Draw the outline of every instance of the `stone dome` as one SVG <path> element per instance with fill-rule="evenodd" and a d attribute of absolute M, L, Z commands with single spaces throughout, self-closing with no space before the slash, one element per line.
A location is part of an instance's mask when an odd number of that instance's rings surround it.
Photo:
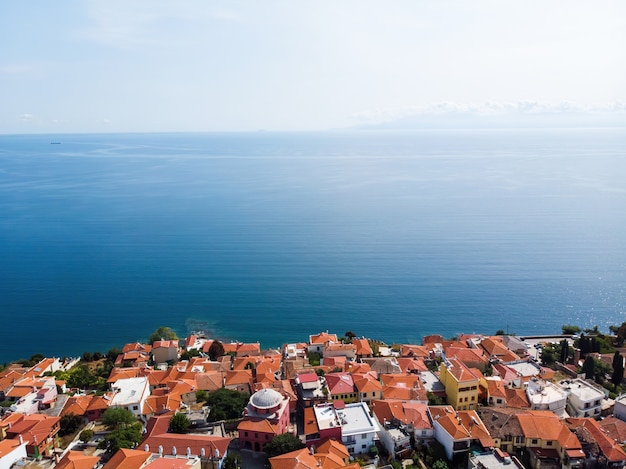
<path fill-rule="evenodd" d="M 253 394 L 250 401 L 253 406 L 258 409 L 270 409 L 277 406 L 281 404 L 283 398 L 281 394 L 275 390 L 270 388 L 265 388 L 258 391 Z"/>

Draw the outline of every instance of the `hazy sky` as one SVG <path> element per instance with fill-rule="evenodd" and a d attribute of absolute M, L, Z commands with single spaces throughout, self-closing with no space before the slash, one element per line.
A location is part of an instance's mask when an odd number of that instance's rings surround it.
<path fill-rule="evenodd" d="M 365 0 L 265 1 L 220 1 L 40 0 L 36 1 L 0 1 L 0 133 L 49 132 L 283 130 L 311 130 L 347 127 L 362 123 L 435 112 L 523 112 L 546 109 L 556 113 L 598 111 L 625 115 L 626 104 L 626 1 L 611 1 L 481 1 L 369 1 Z"/>

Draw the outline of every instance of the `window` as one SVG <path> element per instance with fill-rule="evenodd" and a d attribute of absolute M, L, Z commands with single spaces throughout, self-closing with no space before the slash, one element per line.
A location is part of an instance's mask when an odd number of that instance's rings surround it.
<path fill-rule="evenodd" d="M 531 442 L 532 445 L 536 445 L 538 444 L 538 440 L 537 439 L 533 439 Z"/>
<path fill-rule="evenodd" d="M 368 446 L 366 444 L 362 444 L 362 449 L 364 449 Z"/>
<path fill-rule="evenodd" d="M 361 437 L 362 439 L 366 439 L 367 438 L 367 434 L 362 434 Z"/>
<path fill-rule="evenodd" d="M 136 405 L 134 407 L 133 405 L 133 410 L 138 410 L 139 407 Z"/>
<path fill-rule="evenodd" d="M 548 441 L 547 444 L 547 446 L 552 446 L 553 442 L 554 441 Z"/>
<path fill-rule="evenodd" d="M 244 433 L 245 437 L 248 437 L 248 433 L 246 430 Z"/>

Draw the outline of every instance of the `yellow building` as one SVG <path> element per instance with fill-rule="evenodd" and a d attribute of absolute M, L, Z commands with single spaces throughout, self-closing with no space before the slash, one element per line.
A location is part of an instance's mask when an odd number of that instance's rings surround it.
<path fill-rule="evenodd" d="M 479 384 L 482 374 L 477 370 L 469 368 L 457 359 L 452 358 L 443 360 L 440 366 L 440 380 L 445 388 L 447 403 L 452 406 L 455 410 L 471 410 L 476 409 L 479 399 Z"/>

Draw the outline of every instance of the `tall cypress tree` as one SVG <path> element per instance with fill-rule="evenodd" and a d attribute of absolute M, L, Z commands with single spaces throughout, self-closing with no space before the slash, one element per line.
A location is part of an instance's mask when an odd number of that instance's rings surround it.
<path fill-rule="evenodd" d="M 584 362 L 582 367 L 582 371 L 585 375 L 586 380 L 587 379 L 593 379 L 594 377 L 595 365 L 595 361 L 593 357 L 589 355 L 588 355 Z"/>
<path fill-rule="evenodd" d="M 615 386 L 619 386 L 622 381 L 624 373 L 624 361 L 622 356 L 617 350 L 614 355 L 612 364 L 613 370 L 611 381 Z"/>

